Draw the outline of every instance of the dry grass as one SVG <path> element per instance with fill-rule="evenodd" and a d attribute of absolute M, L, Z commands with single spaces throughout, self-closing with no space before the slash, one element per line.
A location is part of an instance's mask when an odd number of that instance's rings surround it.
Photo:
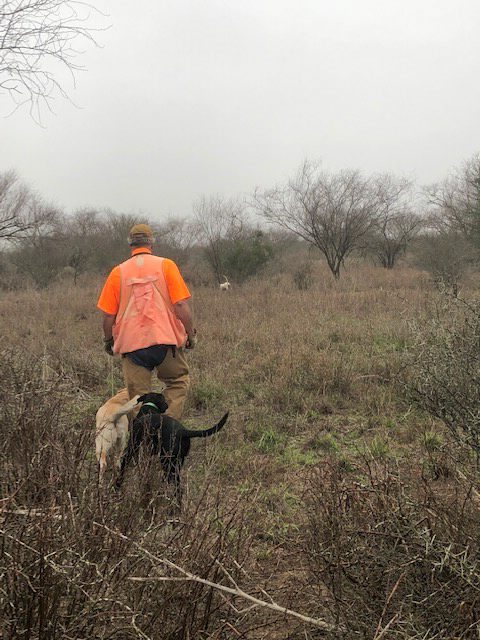
<path fill-rule="evenodd" d="M 176 581 L 147 555 L 166 558 L 205 579 L 231 586 L 234 581 L 251 595 L 275 601 L 308 616 L 346 625 L 345 638 L 477 638 L 478 576 L 476 556 L 479 512 L 476 471 L 467 454 L 451 445 L 442 426 L 410 406 L 393 380 L 411 339 L 407 323 L 422 313 L 433 290 L 424 274 L 407 269 L 387 271 L 353 263 L 337 284 L 320 264 L 315 265 L 312 288 L 298 291 L 290 274 L 274 276 L 223 292 L 203 286 L 194 290 L 194 307 L 199 335 L 199 346 L 189 356 L 193 378 L 184 422 L 195 427 L 212 425 L 226 409 L 232 411 L 225 431 L 207 442 L 195 442 L 183 475 L 187 491 L 183 523 L 173 530 L 167 522 L 161 481 L 155 506 L 141 504 L 141 474 L 157 470 L 132 471 L 121 501 L 98 491 L 93 443 L 95 411 L 104 399 L 123 386 L 120 363 L 103 353 L 96 301 L 102 284 L 97 278 L 75 287 L 62 283 L 47 291 L 2 293 L 0 300 L 0 332 L 3 348 L 0 466 L 3 541 L 0 586 L 4 638 L 293 638 L 324 637 L 314 626 L 247 604 L 197 583 Z M 167 577 L 163 582 L 128 582 L 129 577 Z M 108 531 L 122 532 L 125 540 Z"/>

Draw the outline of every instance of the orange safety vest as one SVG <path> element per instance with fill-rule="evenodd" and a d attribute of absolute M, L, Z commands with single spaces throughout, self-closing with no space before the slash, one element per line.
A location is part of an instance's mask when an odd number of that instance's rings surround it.
<path fill-rule="evenodd" d="M 163 258 L 149 254 L 137 254 L 120 265 L 120 296 L 119 307 L 113 329 L 114 343 L 113 352 L 118 353 L 127 353 L 143 348 L 158 344 L 184 346 L 187 336 L 183 325 L 174 312 L 163 270 Z"/>

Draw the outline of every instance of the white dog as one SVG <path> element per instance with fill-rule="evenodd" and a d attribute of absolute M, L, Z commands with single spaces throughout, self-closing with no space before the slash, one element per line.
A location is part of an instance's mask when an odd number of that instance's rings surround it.
<path fill-rule="evenodd" d="M 126 446 L 129 423 L 127 414 L 134 408 L 138 400 L 138 395 L 129 401 L 127 389 L 123 389 L 99 408 L 96 414 L 96 455 L 99 466 L 99 481 L 102 481 L 106 470 L 108 457 L 115 456 L 115 466 L 118 471 L 121 463 L 121 456 Z"/>
<path fill-rule="evenodd" d="M 228 280 L 228 278 L 224 275 L 223 277 L 225 281 L 224 282 L 219 284 L 220 290 L 229 290 L 229 289 L 231 285 Z"/>

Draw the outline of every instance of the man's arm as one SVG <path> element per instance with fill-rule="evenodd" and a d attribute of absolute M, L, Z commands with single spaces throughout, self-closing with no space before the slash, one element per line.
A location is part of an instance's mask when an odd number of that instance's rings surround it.
<path fill-rule="evenodd" d="M 178 318 L 182 323 L 188 336 L 195 336 L 195 330 L 193 322 L 193 315 L 189 305 L 186 299 L 179 301 L 173 305 L 175 313 Z"/>
<path fill-rule="evenodd" d="M 103 312 L 103 324 L 104 340 L 106 341 L 112 338 L 112 332 L 116 317 L 116 314 L 114 315 Z"/>
<path fill-rule="evenodd" d="M 97 304 L 97 306 L 103 313 L 102 323 L 104 336 L 105 350 L 111 355 L 113 355 L 112 347 L 113 343 L 112 331 L 118 310 L 120 290 L 120 269 L 117 265 L 110 273 L 106 281 Z"/>

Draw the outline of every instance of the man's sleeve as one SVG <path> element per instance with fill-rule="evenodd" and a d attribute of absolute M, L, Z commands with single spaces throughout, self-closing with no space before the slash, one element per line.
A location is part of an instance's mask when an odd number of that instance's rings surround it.
<path fill-rule="evenodd" d="M 164 259 L 163 268 L 168 290 L 172 304 L 175 304 L 181 300 L 190 298 L 191 296 L 190 292 L 184 281 L 176 264 L 171 259 Z"/>
<path fill-rule="evenodd" d="M 120 269 L 117 265 L 111 272 L 106 281 L 97 304 L 97 307 L 106 313 L 112 315 L 116 315 L 119 307 L 120 281 Z"/>

